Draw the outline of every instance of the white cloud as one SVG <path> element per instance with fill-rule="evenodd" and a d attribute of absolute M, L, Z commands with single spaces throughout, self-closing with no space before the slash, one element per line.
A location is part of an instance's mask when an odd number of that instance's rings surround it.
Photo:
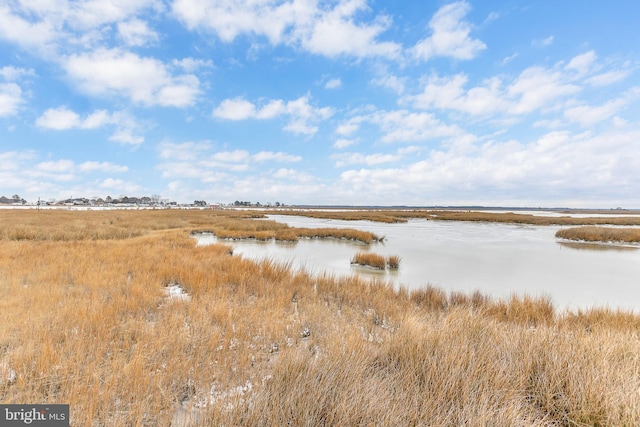
<path fill-rule="evenodd" d="M 109 172 L 126 172 L 130 169 L 126 166 L 119 165 L 109 162 L 86 161 L 78 165 L 77 170 L 81 172 L 92 172 L 96 171 Z"/>
<path fill-rule="evenodd" d="M 326 82 L 325 86 L 325 89 L 336 89 L 342 86 L 342 83 L 340 78 L 335 78 Z"/>
<path fill-rule="evenodd" d="M 555 36 L 551 35 L 543 39 L 536 39 L 532 41 L 532 45 L 534 46 L 543 47 L 550 46 L 554 41 L 554 37 Z"/>
<path fill-rule="evenodd" d="M 22 16 L 30 16 L 30 10 L 14 10 L 11 6 L 17 5 L 0 4 L 0 38 L 16 44 L 23 47 L 42 51 L 46 50 L 57 37 L 58 29 L 54 22 L 47 20 L 43 20 L 35 22 L 31 22 Z"/>
<path fill-rule="evenodd" d="M 357 139 L 352 139 L 340 138 L 335 141 L 333 145 L 334 148 L 341 149 L 348 147 L 357 143 Z"/>
<path fill-rule="evenodd" d="M 230 120 L 244 120 L 256 117 L 256 108 L 254 104 L 240 97 L 233 99 L 227 99 L 221 102 L 219 106 L 212 113 L 214 117 Z"/>
<path fill-rule="evenodd" d="M 173 76 L 163 63 L 153 58 L 144 58 L 130 52 L 117 49 L 99 49 L 87 54 L 77 54 L 69 56 L 64 63 L 64 67 L 69 76 L 82 91 L 91 95 L 102 96 L 118 96 L 129 98 L 132 102 L 148 106 L 160 106 L 185 107 L 193 104 L 200 92 L 198 77 L 192 74 L 186 74 Z"/>
<path fill-rule="evenodd" d="M 605 86 L 616 83 L 623 80 L 630 74 L 630 70 L 614 70 L 591 76 L 585 81 L 592 86 L 600 87 L 601 86 Z"/>
<path fill-rule="evenodd" d="M 174 15 L 191 30 L 198 29 L 214 32 L 221 40 L 228 43 L 241 35 L 266 37 L 271 45 L 287 44 L 301 47 L 313 53 L 330 57 L 348 55 L 360 58 L 375 56 L 397 57 L 401 49 L 400 45 L 392 42 L 379 42 L 378 37 L 390 26 L 390 19 L 383 15 L 375 17 L 372 22 L 360 23 L 355 21 L 355 14 L 368 9 L 365 0 L 340 0 L 331 8 L 308 0 L 293 0 L 277 2 L 269 0 L 243 0 L 231 2 L 204 2 L 196 0 L 175 0 L 172 6 Z"/>
<path fill-rule="evenodd" d="M 383 76 L 375 78 L 371 80 L 371 84 L 389 89 L 390 90 L 399 95 L 402 95 L 405 91 L 405 79 L 392 75 L 387 74 Z"/>
<path fill-rule="evenodd" d="M 233 173 L 245 173 L 254 165 L 258 163 L 292 163 L 301 161 L 302 157 L 283 152 L 261 151 L 254 153 L 240 149 L 224 151 L 216 151 L 214 145 L 209 142 L 187 142 L 183 143 L 162 143 L 159 147 L 159 157 L 166 161 L 157 166 L 162 172 L 162 176 L 166 178 L 193 179 L 203 182 L 217 182 L 224 179 L 233 179 Z"/>
<path fill-rule="evenodd" d="M 465 1 L 459 1 L 441 7 L 434 15 L 428 24 L 432 32 L 430 36 L 418 42 L 413 48 L 413 54 L 415 58 L 425 61 L 437 56 L 443 56 L 461 60 L 468 60 L 477 56 L 482 50 L 486 49 L 486 45 L 481 41 L 477 39 L 473 39 L 469 37 L 472 28 L 470 23 L 463 20 L 471 8 L 470 4 Z"/>
<path fill-rule="evenodd" d="M 302 156 L 293 155 L 282 152 L 276 152 L 262 151 L 257 153 L 252 156 L 253 160 L 257 162 L 284 162 L 282 163 L 298 162 L 302 160 Z"/>
<path fill-rule="evenodd" d="M 106 126 L 114 126 L 116 129 L 113 135 L 109 136 L 109 140 L 123 144 L 136 145 L 141 144 L 144 140 L 144 138 L 135 134 L 140 126 L 136 121 L 127 114 L 123 112 L 110 113 L 105 110 L 97 110 L 83 118 L 78 114 L 64 106 L 47 109 L 36 121 L 36 125 L 42 128 L 56 130 L 83 129 L 97 129 Z"/>
<path fill-rule="evenodd" d="M 63 130 L 81 127 L 81 121 L 80 116 L 76 113 L 63 106 L 63 107 L 48 109 L 36 120 L 36 125 L 39 127 L 57 130 Z"/>
<path fill-rule="evenodd" d="M 627 104 L 627 101 L 623 99 L 614 99 L 600 106 L 595 107 L 584 105 L 573 107 L 565 111 L 564 116 L 571 121 L 579 123 L 583 126 L 587 127 L 608 119 L 612 117 Z"/>
<path fill-rule="evenodd" d="M 212 60 L 209 59 L 205 60 L 188 57 L 180 60 L 175 59 L 172 61 L 173 65 L 178 66 L 184 69 L 187 73 L 192 73 L 202 68 L 213 68 L 214 64 Z"/>
<path fill-rule="evenodd" d="M 378 111 L 362 116 L 357 116 L 352 118 L 338 126 L 336 133 L 343 136 L 348 136 L 357 131 L 362 124 L 370 124 L 378 126 L 382 132 L 381 141 L 386 143 L 424 141 L 435 139 L 448 138 L 455 136 L 460 136 L 465 133 L 456 125 L 448 125 L 443 123 L 432 114 L 423 112 L 414 112 L 407 110 L 396 110 L 394 111 Z"/>
<path fill-rule="evenodd" d="M 135 45 L 139 45 L 143 38 L 153 38 L 151 30 L 145 30 L 136 16 L 144 12 L 158 13 L 163 11 L 164 7 L 161 0 L 89 0 L 81 1 L 69 0 L 47 1 L 19 0 L 0 5 L 0 39 L 4 39 L 44 56 L 50 58 L 66 48 L 80 45 L 86 48 L 101 44 L 109 34 L 111 24 L 123 24 L 121 35 L 125 42 L 131 42 Z M 127 27 L 127 20 L 132 24 Z"/>
<path fill-rule="evenodd" d="M 119 22 L 117 26 L 119 35 L 126 45 L 131 46 L 144 46 L 150 44 L 155 43 L 160 39 L 157 33 L 149 28 L 146 22 L 139 19 L 132 19 L 128 21 Z"/>
<path fill-rule="evenodd" d="M 213 145 L 209 142 L 195 142 L 173 143 L 166 142 L 160 144 L 158 148 L 160 150 L 159 154 L 160 158 L 176 161 L 190 161 L 199 159 L 205 153 L 213 148 Z"/>
<path fill-rule="evenodd" d="M 277 179 L 290 181 L 302 183 L 309 183 L 317 180 L 315 177 L 305 172 L 293 169 L 281 168 L 272 174 L 272 177 Z"/>
<path fill-rule="evenodd" d="M 509 103 L 506 99 L 501 86 L 502 82 L 497 78 L 486 80 L 483 85 L 466 90 L 464 88 L 468 81 L 468 77 L 464 74 L 459 74 L 449 77 L 440 77 L 436 75 L 431 75 L 426 82 L 424 90 L 421 94 L 407 98 L 416 108 L 428 109 L 433 107 L 441 109 L 451 109 L 475 115 L 489 115 L 508 109 Z"/>
<path fill-rule="evenodd" d="M 576 71 L 579 75 L 583 75 L 588 73 L 591 69 L 594 63 L 597 58 L 596 52 L 592 50 L 573 57 L 565 67 L 566 69 Z"/>
<path fill-rule="evenodd" d="M 510 82 L 504 82 L 502 78 L 496 77 L 485 80 L 481 85 L 465 89 L 468 79 L 467 74 L 459 74 L 449 77 L 440 77 L 434 74 L 425 81 L 424 90 L 420 94 L 403 98 L 402 102 L 410 104 L 417 108 L 425 109 L 434 108 L 445 110 L 454 110 L 478 116 L 489 116 L 500 113 L 512 115 L 520 115 L 551 107 L 554 101 L 580 91 L 581 87 L 572 82 L 574 77 L 565 75 L 560 71 L 538 67 L 531 67 L 526 69 L 516 78 Z"/>
<path fill-rule="evenodd" d="M 583 133 L 575 134 L 565 131 L 547 133 L 527 144 L 513 140 L 485 142 L 472 152 L 465 153 L 444 148 L 430 151 L 427 157 L 393 168 L 365 167 L 343 171 L 338 190 L 358 194 L 366 198 L 367 189 L 376 188 L 376 195 L 385 192 L 402 195 L 407 200 L 422 200 L 426 197 L 439 203 L 502 203 L 506 200 L 535 200 L 550 203 L 572 199 L 583 199 L 586 203 L 593 202 L 592 196 L 609 197 L 613 200 L 637 199 L 638 183 L 631 178 L 640 167 L 640 151 L 635 149 L 640 132 L 636 129 L 606 131 L 600 134 Z"/>
<path fill-rule="evenodd" d="M 354 153 L 342 153 L 331 156 L 331 158 L 335 160 L 335 166 L 339 168 L 354 164 L 363 164 L 370 166 L 399 161 L 404 156 L 397 154 L 392 154 L 376 153 L 372 154 Z"/>
<path fill-rule="evenodd" d="M 20 106 L 23 102 L 21 87 L 14 83 L 0 83 L 0 117 L 10 116 L 16 114 Z"/>
<path fill-rule="evenodd" d="M 511 97 L 516 99 L 515 105 L 512 112 L 516 114 L 528 113 L 535 110 L 548 106 L 554 100 L 563 96 L 573 94 L 581 91 L 580 87 L 567 81 L 561 72 L 554 71 L 539 67 L 530 67 L 522 72 L 514 82 L 507 88 L 507 94 Z"/>
<path fill-rule="evenodd" d="M 132 129 L 128 129 L 124 128 L 125 129 L 120 129 L 115 131 L 108 139 L 111 141 L 126 145 L 141 145 L 144 141 L 144 137 L 137 135 L 135 135 Z"/>
<path fill-rule="evenodd" d="M 282 115 L 289 117 L 289 123 L 282 129 L 298 134 L 312 135 L 316 133 L 318 129 L 313 123 L 329 118 L 333 113 L 333 109 L 329 107 L 315 107 L 310 104 L 307 95 L 294 100 L 286 102 L 282 100 L 271 100 L 259 108 L 253 103 L 241 97 L 223 100 L 212 112 L 213 117 L 229 120 L 237 120 L 258 119 L 262 120 L 275 118 Z"/>
<path fill-rule="evenodd" d="M 35 169 L 40 171 L 49 172 L 67 172 L 72 170 L 75 166 L 73 161 L 69 160 L 59 160 L 55 161 L 48 161 L 39 163 L 35 165 Z"/>
<path fill-rule="evenodd" d="M 0 69 L 0 76 L 4 78 L 5 80 L 10 81 L 14 81 L 19 79 L 23 76 L 35 76 L 35 73 L 33 69 L 28 69 L 11 66 L 5 66 Z"/>
<path fill-rule="evenodd" d="M 340 124 L 336 129 L 335 133 L 342 136 L 350 136 L 360 128 L 361 123 L 367 120 L 367 116 L 355 116 Z"/>
<path fill-rule="evenodd" d="M 143 189 L 140 185 L 120 179 L 110 178 L 106 178 L 99 183 L 99 188 L 103 190 L 107 190 L 113 192 L 117 194 L 136 194 L 142 191 Z"/>
<path fill-rule="evenodd" d="M 303 1 L 286 2 L 276 5 L 271 0 L 214 2 L 204 2 L 197 0 L 175 0 L 172 5 L 173 14 L 190 29 L 200 29 L 214 31 L 223 42 L 230 42 L 243 33 L 267 37 L 272 44 L 277 44 L 282 41 L 285 31 L 298 19 L 306 20 L 313 12 L 312 8 Z"/>
<path fill-rule="evenodd" d="M 402 46 L 393 42 L 380 42 L 376 40 L 391 24 L 391 19 L 381 15 L 371 24 L 358 24 L 354 22 L 353 15 L 359 10 L 366 8 L 366 2 L 362 0 L 352 0 L 339 3 L 333 10 L 323 13 L 308 27 L 296 31 L 303 47 L 310 52 L 330 57 L 336 57 L 342 55 L 347 55 L 361 58 L 377 56 L 391 58 L 398 58 Z"/>

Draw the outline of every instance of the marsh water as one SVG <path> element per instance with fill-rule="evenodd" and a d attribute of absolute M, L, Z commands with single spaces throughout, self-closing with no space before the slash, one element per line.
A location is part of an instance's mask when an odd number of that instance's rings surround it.
<path fill-rule="evenodd" d="M 324 272 L 338 276 L 355 274 L 375 280 L 388 282 L 397 287 L 416 288 L 430 284 L 448 291 L 472 292 L 478 290 L 493 297 L 504 298 L 512 294 L 547 295 L 558 309 L 571 309 L 607 306 L 614 308 L 631 309 L 640 312 L 640 250 L 636 247 L 564 242 L 554 238 L 559 226 L 540 226 L 483 222 L 438 221 L 420 219 L 410 220 L 406 223 L 390 224 L 367 221 L 329 220 L 295 216 L 273 215 L 270 219 L 296 227 L 311 227 L 351 228 L 370 231 L 385 238 L 383 243 L 368 245 L 338 240 L 301 239 L 298 243 L 261 242 L 252 240 L 231 242 L 234 254 L 253 259 L 271 259 L 277 262 L 290 263 L 292 267 L 316 274 Z M 352 266 L 350 261 L 358 251 L 366 251 L 386 256 L 395 254 L 401 258 L 398 271 L 378 271 L 366 267 Z M 198 244 L 208 244 L 217 241 L 213 235 L 200 235 Z"/>

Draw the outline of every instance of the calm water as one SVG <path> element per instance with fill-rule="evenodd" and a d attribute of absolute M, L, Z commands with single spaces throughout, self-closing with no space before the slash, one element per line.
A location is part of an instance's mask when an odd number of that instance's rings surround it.
<path fill-rule="evenodd" d="M 385 224 L 366 221 L 345 221 L 274 215 L 270 219 L 298 227 L 324 227 L 361 229 L 385 236 L 385 242 L 367 246 L 349 242 L 329 240 L 301 240 L 295 244 L 248 241 L 233 242 L 234 254 L 253 259 L 269 258 L 281 262 L 290 262 L 294 268 L 302 268 L 311 273 L 328 272 L 338 276 L 355 274 L 409 288 L 422 287 L 430 283 L 446 290 L 470 292 L 476 290 L 497 297 L 506 297 L 512 294 L 549 295 L 558 309 L 603 306 L 640 310 L 640 249 L 635 248 L 577 244 L 559 242 L 554 236 L 559 227 L 485 223 L 412 220 L 404 224 Z M 351 266 L 350 261 L 357 251 L 368 251 L 382 255 L 398 255 L 401 259 L 400 268 L 395 272 L 377 272 L 367 268 Z M 199 237 L 199 244 L 215 243 L 215 236 L 205 235 Z"/>

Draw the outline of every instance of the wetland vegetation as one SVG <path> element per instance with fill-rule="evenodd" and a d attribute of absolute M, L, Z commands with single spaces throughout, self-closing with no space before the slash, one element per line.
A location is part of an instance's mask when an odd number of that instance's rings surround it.
<path fill-rule="evenodd" d="M 399 268 L 400 259 L 397 255 L 392 255 L 385 257 L 381 255 L 373 253 L 367 252 L 357 252 L 351 261 L 351 264 L 365 266 L 380 270 L 391 269 L 395 269 Z"/>
<path fill-rule="evenodd" d="M 640 228 L 620 228 L 607 227 L 585 226 L 558 230 L 556 237 L 565 239 L 590 242 L 625 243 L 640 243 Z"/>
<path fill-rule="evenodd" d="M 548 299 L 519 295 L 497 300 L 481 293 L 447 292 L 432 285 L 410 291 L 352 277 L 312 276 L 268 260 L 254 261 L 233 255 L 229 244 L 197 246 L 192 232 L 238 230 L 260 239 L 263 233 L 291 231 L 270 221 L 255 221 L 256 212 L 181 210 L 142 211 L 0 211 L 0 326 L 0 401 L 7 403 L 41 402 L 70 403 L 73 426 L 190 425 L 490 425 L 501 426 L 640 425 L 640 315 L 607 307 L 558 312 Z"/>

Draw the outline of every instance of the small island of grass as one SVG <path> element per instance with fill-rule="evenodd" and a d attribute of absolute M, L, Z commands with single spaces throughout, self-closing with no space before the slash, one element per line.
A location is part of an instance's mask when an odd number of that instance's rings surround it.
<path fill-rule="evenodd" d="M 578 227 L 558 230 L 555 235 L 556 237 L 570 240 L 590 242 L 619 243 L 640 243 L 640 228 L 618 228 L 608 227 L 586 226 Z"/>
<path fill-rule="evenodd" d="M 384 256 L 373 253 L 362 252 L 358 252 L 351 261 L 351 265 L 358 265 L 365 266 L 380 270 L 391 269 L 391 270 L 399 268 L 400 258 L 397 256 L 393 255 L 386 258 Z"/>

